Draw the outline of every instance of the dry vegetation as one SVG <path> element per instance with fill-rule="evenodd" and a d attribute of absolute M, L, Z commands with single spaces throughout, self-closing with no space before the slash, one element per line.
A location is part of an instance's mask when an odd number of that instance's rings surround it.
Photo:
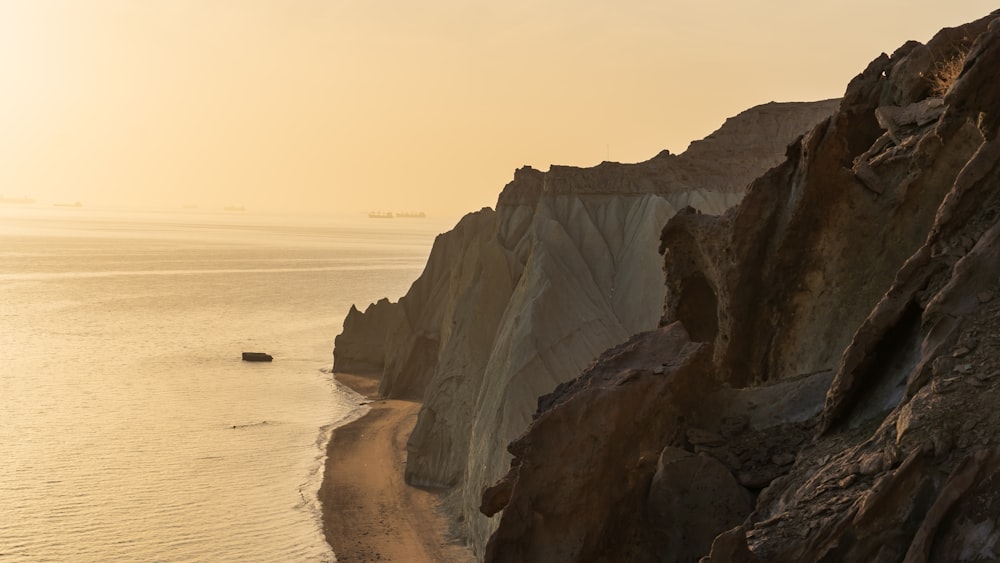
<path fill-rule="evenodd" d="M 928 82 L 930 83 L 932 96 L 941 97 L 945 95 L 959 75 L 964 65 L 965 59 L 967 55 L 967 51 L 959 51 L 946 58 L 939 60 L 934 66 L 932 71 L 927 77 Z"/>

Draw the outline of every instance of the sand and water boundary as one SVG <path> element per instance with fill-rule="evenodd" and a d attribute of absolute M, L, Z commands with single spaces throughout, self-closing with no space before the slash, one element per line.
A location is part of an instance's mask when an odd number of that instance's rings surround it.
<path fill-rule="evenodd" d="M 322 507 L 323 531 L 339 562 L 379 561 L 436 562 L 457 563 L 473 560 L 469 550 L 449 539 L 446 519 L 438 511 L 440 494 L 405 484 L 406 442 L 414 426 L 421 405 L 417 401 L 378 399 L 378 374 L 357 374 L 337 373 L 333 376 L 339 382 L 367 398 L 369 411 L 358 419 L 333 430 L 327 448 L 327 456 L 319 497 Z"/>

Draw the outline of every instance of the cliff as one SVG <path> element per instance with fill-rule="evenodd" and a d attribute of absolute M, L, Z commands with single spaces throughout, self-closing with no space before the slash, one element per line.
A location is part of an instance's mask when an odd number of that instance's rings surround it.
<path fill-rule="evenodd" d="M 423 406 L 409 441 L 406 477 L 411 484 L 449 488 L 446 506 L 458 532 L 481 554 L 496 523 L 478 514 L 481 490 L 504 474 L 511 458 L 504 447 L 528 427 L 538 397 L 577 375 L 605 349 L 658 325 L 666 292 L 657 246 L 661 228 L 676 211 L 689 205 L 708 213 L 721 213 L 742 199 L 746 184 L 782 160 L 786 145 L 836 109 L 837 100 L 811 103 L 765 104 L 736 116 L 705 140 L 696 142 L 682 156 L 663 153 L 641 164 L 604 163 L 592 168 L 553 166 L 547 174 L 527 167 L 520 169 L 499 196 L 495 211 L 487 209 L 465 216 L 453 230 L 438 236 L 423 273 L 398 303 L 378 302 L 362 314 L 353 308 L 335 345 L 335 371 L 374 366 L 382 370 L 381 393 L 387 397 L 421 398 Z"/>
<path fill-rule="evenodd" d="M 485 561 L 682 561 L 735 562 L 996 560 L 1000 547 L 1000 421 L 995 408 L 1000 395 L 1000 218 L 1000 89 L 995 78 L 1000 62 L 1000 20 L 988 18 L 938 33 L 926 46 L 911 41 L 889 56 L 882 54 L 851 82 L 837 112 L 788 148 L 786 161 L 752 183 L 741 204 L 716 218 L 688 208 L 673 217 L 660 235 L 667 289 L 660 326 L 606 351 L 579 376 L 541 398 L 529 429 L 508 446 L 513 457 L 508 473 L 483 493 L 481 511 L 490 517 L 503 510 L 486 552 Z M 947 74 L 947 62 L 956 57 L 961 68 L 956 78 Z M 934 89 L 940 81 L 949 87 L 942 98 Z"/>

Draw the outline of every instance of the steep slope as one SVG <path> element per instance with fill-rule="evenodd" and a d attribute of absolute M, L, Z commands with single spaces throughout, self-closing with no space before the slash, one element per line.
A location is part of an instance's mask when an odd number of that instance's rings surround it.
<path fill-rule="evenodd" d="M 383 369 L 381 393 L 388 397 L 420 397 L 424 404 L 408 445 L 407 480 L 414 484 L 451 488 L 446 508 L 455 516 L 457 529 L 480 553 L 495 523 L 478 515 L 480 491 L 506 472 L 510 457 L 504 447 L 527 427 L 539 396 L 577 374 L 604 350 L 658 324 L 665 295 L 657 244 L 661 228 L 676 210 L 690 205 L 709 213 L 720 213 L 740 200 L 747 183 L 781 160 L 785 145 L 834 111 L 837 102 L 766 104 L 731 119 L 718 131 L 679 157 L 665 152 L 640 164 L 606 163 L 587 169 L 554 165 L 548 173 L 522 167 L 500 195 L 495 211 L 486 209 L 468 216 L 436 241 L 425 271 L 399 303 L 379 302 L 362 314 L 353 308 L 335 345 L 335 370 L 372 366 Z"/>
<path fill-rule="evenodd" d="M 483 513 L 503 515 L 487 549 L 486 561 L 694 561 L 705 555 L 708 561 L 965 561 L 995 558 L 999 550 L 1000 422 L 993 407 L 1000 391 L 1000 305 L 995 298 L 1000 274 L 1000 95 L 994 76 L 1000 65 L 1000 21 L 985 19 L 937 34 L 926 46 L 912 42 L 876 60 L 850 84 L 837 113 L 789 148 L 787 161 L 753 183 L 740 206 L 716 218 L 688 208 L 674 217 L 661 234 L 668 288 L 662 326 L 608 351 L 579 377 L 541 399 L 530 430 L 511 444 L 511 471 L 483 494 Z M 932 97 L 931 83 L 943 59 L 966 53 L 964 69 L 944 99 Z"/>

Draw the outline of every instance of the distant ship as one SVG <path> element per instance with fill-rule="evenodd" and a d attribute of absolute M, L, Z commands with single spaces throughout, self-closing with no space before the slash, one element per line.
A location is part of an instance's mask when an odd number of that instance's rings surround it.
<path fill-rule="evenodd" d="M 227 206 L 223 208 L 226 211 L 237 212 L 241 212 L 245 211 L 245 207 L 243 206 Z"/>
<path fill-rule="evenodd" d="M 417 212 L 398 212 L 394 215 L 399 218 L 426 218 L 426 214 L 422 211 Z"/>
<path fill-rule="evenodd" d="M 0 203 L 7 204 L 32 204 L 36 203 L 36 199 L 25 197 L 16 198 L 6 197 L 0 195 Z"/>
<path fill-rule="evenodd" d="M 373 219 L 390 219 L 394 218 L 394 214 L 391 212 L 372 211 L 368 213 L 368 218 Z"/>
<path fill-rule="evenodd" d="M 57 203 L 53 204 L 54 206 L 59 207 L 73 207 L 77 208 L 82 207 L 82 203 L 78 201 L 77 201 L 73 203 Z"/>

